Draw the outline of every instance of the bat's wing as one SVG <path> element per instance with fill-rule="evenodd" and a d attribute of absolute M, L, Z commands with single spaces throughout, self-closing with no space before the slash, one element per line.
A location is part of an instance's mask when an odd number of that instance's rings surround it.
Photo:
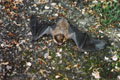
<path fill-rule="evenodd" d="M 32 15 L 30 19 L 30 29 L 32 33 L 33 39 L 33 40 L 37 40 L 45 34 L 51 34 L 51 29 L 56 26 L 54 26 L 54 25 L 45 21 L 43 21 L 39 23 L 37 17 L 33 15 Z"/>
<path fill-rule="evenodd" d="M 100 50 L 105 48 L 106 42 L 103 40 L 98 40 L 91 38 L 88 36 L 84 44 L 83 49 L 86 51 L 91 51 Z"/>
<path fill-rule="evenodd" d="M 92 38 L 89 37 L 87 33 L 79 31 L 77 28 L 71 25 L 69 27 L 69 39 L 73 39 L 77 46 L 78 47 L 78 51 L 82 52 L 85 51 L 89 51 L 100 50 L 104 48 L 106 43 L 105 41 L 101 40 L 96 40 Z"/>
<path fill-rule="evenodd" d="M 77 28 L 71 25 L 69 27 L 69 39 L 73 39 L 78 48 L 78 51 L 82 52 L 85 51 L 81 48 L 83 47 L 85 42 L 87 38 L 87 34 L 79 31 Z"/>

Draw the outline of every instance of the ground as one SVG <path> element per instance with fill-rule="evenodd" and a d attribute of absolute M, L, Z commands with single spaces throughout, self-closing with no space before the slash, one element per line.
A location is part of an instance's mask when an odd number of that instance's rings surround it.
<path fill-rule="evenodd" d="M 105 0 L 50 0 L 0 0 L 0 80 L 120 80 L 120 24 L 120 1 L 118 0 L 109 1 Z M 55 19 L 59 16 L 63 16 L 67 18 L 72 24 L 80 30 L 85 31 L 89 34 L 89 36 L 99 39 L 104 40 L 107 42 L 105 49 L 99 51 L 89 52 L 78 52 L 75 43 L 71 40 L 66 41 L 64 45 L 58 46 L 54 43 L 51 36 L 49 35 L 45 35 L 40 39 L 37 41 L 33 42 L 32 39 L 32 35 L 29 27 L 30 17 L 33 13 L 34 14 L 38 17 L 40 21 L 42 20 L 46 20 L 50 21 L 51 19 Z"/>

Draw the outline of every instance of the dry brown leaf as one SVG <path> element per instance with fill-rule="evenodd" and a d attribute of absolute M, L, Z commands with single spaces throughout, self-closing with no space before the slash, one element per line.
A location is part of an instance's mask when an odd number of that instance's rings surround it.
<path fill-rule="evenodd" d="M 11 44 L 15 44 L 15 45 L 19 43 L 15 40 L 11 42 L 13 43 Z"/>
<path fill-rule="evenodd" d="M 9 37 L 13 37 L 15 35 L 11 32 L 9 32 L 8 35 Z"/>

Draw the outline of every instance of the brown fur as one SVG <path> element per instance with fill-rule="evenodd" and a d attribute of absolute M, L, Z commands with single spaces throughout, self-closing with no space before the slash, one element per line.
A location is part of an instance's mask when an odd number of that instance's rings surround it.
<path fill-rule="evenodd" d="M 63 42 L 67 40 L 68 38 L 68 30 L 69 24 L 67 20 L 63 18 L 62 18 L 57 22 L 56 27 L 52 32 L 53 38 L 54 40 L 54 36 L 59 34 L 63 34 L 65 38 L 64 37 Z M 59 35 L 59 37 L 60 37 L 60 36 Z M 62 37 L 62 36 L 61 35 L 61 37 Z"/>

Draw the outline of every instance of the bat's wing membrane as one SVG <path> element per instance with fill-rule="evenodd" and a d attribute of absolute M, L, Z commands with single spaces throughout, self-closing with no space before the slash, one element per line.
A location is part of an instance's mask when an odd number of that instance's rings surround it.
<path fill-rule="evenodd" d="M 82 48 L 87 38 L 87 34 L 79 31 L 77 28 L 71 25 L 69 27 L 69 39 L 73 39 L 77 46 L 79 51 L 83 51 L 83 49 Z"/>
<path fill-rule="evenodd" d="M 75 27 L 71 25 L 69 28 L 69 39 L 73 39 L 77 46 L 78 47 L 78 51 L 82 52 L 85 51 L 92 51 L 104 49 L 106 42 L 103 40 L 97 40 L 90 37 L 89 36 L 87 33 L 84 33 L 80 31 Z"/>
<path fill-rule="evenodd" d="M 104 49 L 104 48 L 106 44 L 107 43 L 103 40 L 98 40 L 91 38 L 88 36 L 84 44 L 83 49 L 86 51 L 92 51 Z"/>
<path fill-rule="evenodd" d="M 51 34 L 51 29 L 53 28 L 51 28 L 53 25 L 44 21 L 43 21 L 39 23 L 37 17 L 33 15 L 32 15 L 30 19 L 30 28 L 33 36 L 33 40 L 37 40 L 45 34 Z"/>
<path fill-rule="evenodd" d="M 38 21 L 36 16 L 32 15 L 30 18 L 30 29 L 32 33 L 33 38 L 37 33 L 37 32 L 39 25 Z"/>

